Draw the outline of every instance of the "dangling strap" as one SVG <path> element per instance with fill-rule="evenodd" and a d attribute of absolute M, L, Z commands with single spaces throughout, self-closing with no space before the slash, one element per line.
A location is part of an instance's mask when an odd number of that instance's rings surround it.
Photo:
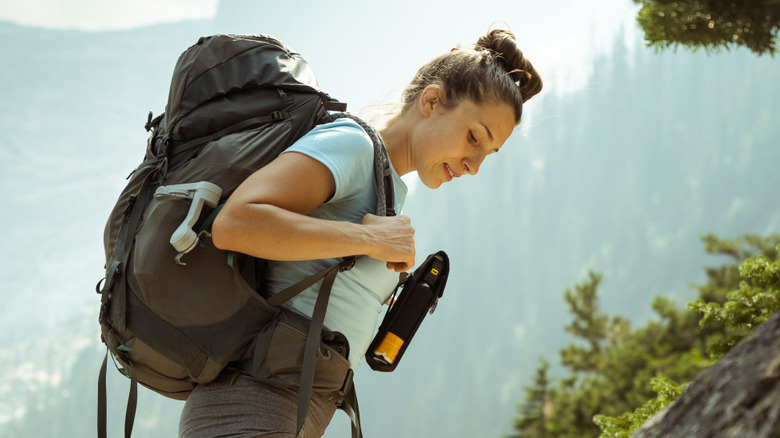
<path fill-rule="evenodd" d="M 350 417 L 352 428 L 352 438 L 363 438 L 360 420 L 360 416 L 356 392 L 353 379 L 354 375 L 352 370 L 350 369 L 349 374 L 345 383 L 342 405 L 338 408 L 342 410 Z"/>
<path fill-rule="evenodd" d="M 99 372 L 98 387 L 98 404 L 97 427 L 97 434 L 98 438 L 107 438 L 107 397 L 106 384 L 107 362 L 109 351 L 108 348 Z"/>
<path fill-rule="evenodd" d="M 339 271 L 338 267 L 342 264 L 337 264 L 330 270 L 324 278 L 318 294 L 307 335 L 301 371 L 301 379 L 299 389 L 299 398 L 297 418 L 297 426 L 296 435 L 300 433 L 306 419 L 313 389 L 315 367 L 321 336 L 321 332 L 323 325 L 329 299 L 334 280 Z"/>
<path fill-rule="evenodd" d="M 108 348 L 99 372 L 98 387 L 98 399 L 97 434 L 98 438 L 107 438 L 107 388 L 106 384 L 107 370 L 107 360 L 110 353 Z M 132 367 L 127 367 L 126 372 L 131 381 L 125 418 L 125 438 L 130 438 L 132 433 L 137 404 L 137 391 L 138 383 L 135 371 Z"/>
<path fill-rule="evenodd" d="M 137 404 L 137 394 L 138 382 L 136 373 L 133 367 L 128 366 L 126 370 L 131 381 L 131 384 L 128 397 L 125 419 L 125 438 L 130 438 L 132 433 Z"/>

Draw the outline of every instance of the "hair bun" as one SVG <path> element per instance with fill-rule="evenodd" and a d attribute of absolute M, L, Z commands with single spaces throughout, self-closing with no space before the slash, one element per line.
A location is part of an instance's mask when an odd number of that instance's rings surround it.
<path fill-rule="evenodd" d="M 523 55 L 517 44 L 514 34 L 510 31 L 506 29 L 494 29 L 487 34 L 479 38 L 475 46 L 475 50 L 482 51 L 487 51 L 492 54 L 495 60 L 510 77 L 519 87 L 521 92 L 523 103 L 540 92 L 542 88 L 542 83 L 541 78 L 532 65 Z"/>

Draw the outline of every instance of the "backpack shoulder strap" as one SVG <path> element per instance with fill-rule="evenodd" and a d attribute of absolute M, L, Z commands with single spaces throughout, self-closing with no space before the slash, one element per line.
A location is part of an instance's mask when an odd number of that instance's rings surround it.
<path fill-rule="evenodd" d="M 328 114 L 321 119 L 320 123 L 329 123 L 341 118 L 347 118 L 356 122 L 367 134 L 372 140 L 374 147 L 374 167 L 375 181 L 377 189 L 377 210 L 376 214 L 379 216 L 395 216 L 395 202 L 392 175 L 389 157 L 383 140 L 377 131 L 370 125 L 360 118 L 349 113 L 338 113 Z"/>

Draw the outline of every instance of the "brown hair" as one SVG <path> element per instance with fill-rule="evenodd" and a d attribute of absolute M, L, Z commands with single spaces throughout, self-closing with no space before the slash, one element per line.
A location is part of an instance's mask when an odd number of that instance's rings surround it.
<path fill-rule="evenodd" d="M 516 125 L 520 122 L 523 103 L 541 91 L 542 87 L 542 80 L 532 65 L 522 54 L 511 31 L 503 29 L 495 29 L 480 38 L 473 49 L 457 48 L 429 62 L 419 70 L 412 81 L 403 92 L 403 111 L 406 111 L 418 101 L 424 89 L 430 85 L 440 85 L 445 91 L 445 106 L 453 107 L 466 98 L 476 103 L 495 102 L 507 104 L 514 109 Z"/>

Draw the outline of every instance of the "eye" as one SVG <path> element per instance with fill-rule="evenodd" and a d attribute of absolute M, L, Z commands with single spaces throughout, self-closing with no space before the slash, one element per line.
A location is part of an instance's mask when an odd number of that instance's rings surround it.
<path fill-rule="evenodd" d="M 477 143 L 477 141 L 472 131 L 469 131 L 468 135 L 471 142 L 475 144 Z"/>

